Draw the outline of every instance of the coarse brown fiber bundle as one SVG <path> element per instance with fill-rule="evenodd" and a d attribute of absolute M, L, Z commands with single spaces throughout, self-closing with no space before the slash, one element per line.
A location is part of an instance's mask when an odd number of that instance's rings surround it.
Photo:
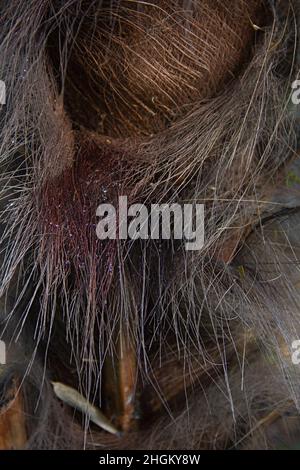
<path fill-rule="evenodd" d="M 70 89 L 68 104 L 75 114 L 77 122 L 95 126 L 101 133 L 114 137 L 148 135 L 163 129 L 182 114 L 187 112 L 195 102 L 211 97 L 229 80 L 233 77 L 249 53 L 250 45 L 255 33 L 254 25 L 263 20 L 263 3 L 259 0 L 252 0 L 184 2 L 173 1 L 166 1 L 145 3 L 126 1 L 106 5 L 95 15 L 94 8 L 85 18 L 72 52 L 67 73 Z"/>
<path fill-rule="evenodd" d="M 23 437 L 10 446 L 29 448 L 56 448 L 182 449 L 275 448 L 298 439 L 300 368 L 292 363 L 292 342 L 300 336 L 298 252 L 299 201 L 290 187 L 290 164 L 298 159 L 297 122 L 290 98 L 292 81 L 297 78 L 298 1 L 214 1 L 206 0 L 174 1 L 69 1 L 16 0 L 0 3 L 2 23 L 0 69 L 7 87 L 7 101 L 0 114 L 1 178 L 1 337 L 8 346 L 8 361 L 0 371 L 1 408 L 18 406 Z M 119 195 L 127 195 L 129 203 L 203 203 L 205 207 L 205 243 L 200 251 L 186 252 L 183 240 L 99 240 L 96 235 L 96 210 L 100 203 L 116 204 Z M 73 411 L 78 396 L 100 409 L 122 435 L 110 434 L 96 427 L 88 412 Z M 277 190 L 297 199 L 292 208 L 273 197 Z M 51 382 L 62 384 L 64 400 L 57 398 Z"/>

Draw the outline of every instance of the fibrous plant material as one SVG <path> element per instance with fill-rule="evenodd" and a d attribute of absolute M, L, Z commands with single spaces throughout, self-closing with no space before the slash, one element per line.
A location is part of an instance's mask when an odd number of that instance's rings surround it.
<path fill-rule="evenodd" d="M 97 127 L 101 132 L 114 137 L 122 136 L 149 135 L 163 129 L 181 115 L 185 115 L 195 103 L 212 96 L 221 88 L 223 84 L 234 76 L 241 64 L 249 54 L 249 45 L 255 34 L 254 25 L 262 20 L 264 10 L 262 0 L 240 1 L 214 1 L 210 0 L 179 2 L 171 0 L 167 1 L 145 3 L 128 1 L 109 3 L 96 13 L 94 7 L 87 13 L 72 53 L 67 74 L 71 94 L 68 103 L 75 114 L 78 123 L 87 122 L 86 108 L 98 118 Z M 82 112 L 82 103 L 85 107 L 84 116 Z M 74 94 L 77 100 L 74 107 Z"/>
<path fill-rule="evenodd" d="M 101 428 L 108 432 L 112 434 L 118 434 L 119 432 L 109 421 L 100 410 L 90 403 L 78 392 L 71 387 L 61 383 L 57 382 L 52 383 L 55 395 L 61 400 L 65 403 L 74 408 L 80 411 L 85 414 L 90 421 L 94 423 Z"/>
<path fill-rule="evenodd" d="M 298 419 L 300 371 L 291 361 L 291 344 L 300 332 L 297 241 L 294 235 L 298 223 L 297 212 L 289 213 L 272 197 L 277 187 L 284 184 L 287 166 L 297 158 L 298 142 L 294 117 L 290 107 L 291 84 L 297 77 L 299 65 L 296 60 L 298 1 L 215 1 L 205 0 L 145 2 L 139 1 L 12 1 L 1 4 L 2 19 L 0 69 L 7 87 L 7 104 L 1 108 L 0 132 L 2 229 L 1 234 L 1 336 L 10 346 L 9 363 L 0 383 L 4 390 L 12 373 L 18 378 L 26 412 L 27 448 L 154 448 L 177 449 L 276 447 L 271 425 L 286 418 L 286 409 Z M 116 204 L 119 195 L 126 195 L 130 203 L 205 203 L 205 243 L 201 251 L 187 252 L 181 240 L 99 240 L 96 235 L 97 207 L 102 203 Z M 90 412 L 75 416 L 68 400 L 62 410 L 50 382 L 66 384 L 94 410 L 100 408 L 115 427 L 124 431 L 120 438 L 93 427 Z"/>

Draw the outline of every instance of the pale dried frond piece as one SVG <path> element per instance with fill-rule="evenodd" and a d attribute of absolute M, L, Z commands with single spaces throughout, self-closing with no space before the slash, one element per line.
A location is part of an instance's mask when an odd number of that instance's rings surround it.
<path fill-rule="evenodd" d="M 86 417 L 99 427 L 112 434 L 120 434 L 119 432 L 110 422 L 104 415 L 99 408 L 96 407 L 89 402 L 77 391 L 71 387 L 58 382 L 52 382 L 53 387 L 55 395 L 61 400 L 68 405 L 83 413 Z"/>

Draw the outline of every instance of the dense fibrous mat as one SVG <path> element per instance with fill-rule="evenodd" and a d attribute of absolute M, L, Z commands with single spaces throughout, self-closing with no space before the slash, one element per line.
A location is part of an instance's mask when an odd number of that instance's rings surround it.
<path fill-rule="evenodd" d="M 8 346 L 8 360 L 0 375 L 2 404 L 12 381 L 18 384 L 26 415 L 26 448 L 109 448 L 178 449 L 277 448 L 296 439 L 295 424 L 299 425 L 300 366 L 291 364 L 292 342 L 300 337 L 300 285 L 297 232 L 300 222 L 297 206 L 292 211 L 274 200 L 275 189 L 284 188 L 286 167 L 297 158 L 297 129 L 290 97 L 292 81 L 298 77 L 297 36 L 298 1 L 227 0 L 133 1 L 13 1 L 1 3 L 1 78 L 7 85 L 7 103 L 0 109 L 1 181 L 1 336 Z M 96 208 L 103 202 L 117 203 L 118 195 L 127 195 L 130 203 L 205 203 L 205 246 L 199 251 L 187 252 L 182 241 L 150 240 L 145 241 L 99 240 L 96 235 Z M 122 437 L 111 436 L 93 426 L 87 417 L 58 402 L 50 382 L 61 382 L 79 391 L 88 401 L 103 409 L 114 425 L 124 431 Z"/>
<path fill-rule="evenodd" d="M 94 9 L 87 15 L 74 47 L 69 64 L 69 79 L 71 91 L 79 96 L 97 117 L 97 128 L 100 132 L 114 136 L 148 135 L 163 129 L 171 122 L 189 111 L 194 103 L 212 96 L 226 79 L 232 78 L 249 51 L 249 42 L 254 35 L 254 25 L 262 15 L 262 2 L 257 0 L 232 2 L 207 1 L 179 3 L 173 0 L 141 4 L 134 2 L 122 2 L 102 8 L 95 17 Z M 83 119 L 80 102 L 77 109 L 72 103 L 74 95 L 70 94 L 70 106 L 77 114 L 79 123 Z"/>

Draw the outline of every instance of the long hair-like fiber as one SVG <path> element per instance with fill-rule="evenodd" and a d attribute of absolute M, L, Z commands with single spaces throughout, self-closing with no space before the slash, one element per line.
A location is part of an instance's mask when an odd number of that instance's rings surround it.
<path fill-rule="evenodd" d="M 289 428 L 289 443 L 296 437 L 300 405 L 300 366 L 292 364 L 292 343 L 300 337 L 299 248 L 298 178 L 289 165 L 297 164 L 297 119 L 291 100 L 292 82 L 296 79 L 299 66 L 297 40 L 299 1 L 226 0 L 152 1 L 15 0 L 1 1 L 0 58 L 1 79 L 6 83 L 6 105 L 0 109 L 1 213 L 1 336 L 8 348 L 7 364 L 0 369 L 1 400 L 14 385 L 22 400 L 25 416 L 26 448 L 219 449 L 277 448 L 285 443 L 284 429 Z M 126 195 L 129 203 L 192 203 L 205 205 L 205 243 L 200 251 L 186 251 L 184 240 L 99 240 L 96 235 L 96 208 L 102 203 L 117 204 L 120 195 Z M 121 437 L 106 433 L 55 396 L 51 381 L 67 384 L 102 410 L 122 433 Z"/>

